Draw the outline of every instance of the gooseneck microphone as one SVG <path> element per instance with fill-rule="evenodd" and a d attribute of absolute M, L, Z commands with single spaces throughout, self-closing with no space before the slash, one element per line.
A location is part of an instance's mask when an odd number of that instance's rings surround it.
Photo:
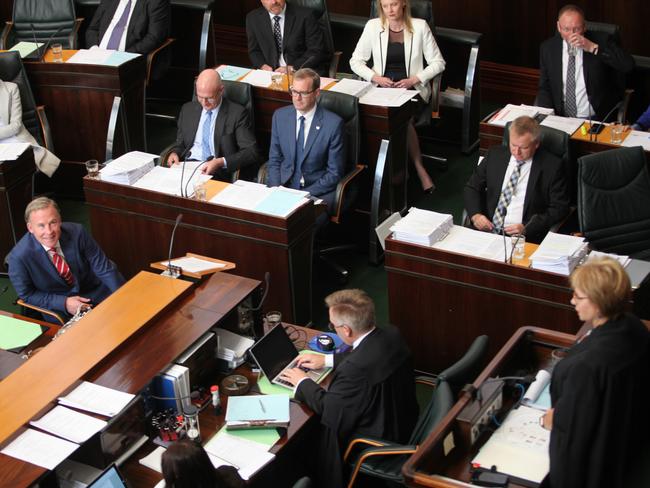
<path fill-rule="evenodd" d="M 175 234 L 177 228 L 183 217 L 182 213 L 177 216 L 173 229 L 171 236 L 169 248 L 167 269 L 161 274 L 164 276 L 168 276 L 173 278 L 177 278 L 181 274 L 182 270 L 179 266 L 175 266 L 171 264 L 172 252 Z"/>
<path fill-rule="evenodd" d="M 181 172 L 180 191 L 181 197 L 185 197 L 183 184 L 185 167 L 186 162 L 185 159 L 186 157 L 189 153 L 191 151 L 192 145 L 190 145 L 183 151 L 179 157 L 179 162 L 181 163 L 182 167 Z"/>
<path fill-rule="evenodd" d="M 214 157 L 213 155 L 209 155 L 206 159 L 196 166 L 190 175 L 190 176 L 187 182 L 186 182 L 184 190 L 185 190 L 185 197 L 189 197 L 188 191 L 188 187 L 191 181 L 197 170 L 209 161 L 213 159 Z M 183 180 L 183 176 L 181 176 L 181 184 Z"/>

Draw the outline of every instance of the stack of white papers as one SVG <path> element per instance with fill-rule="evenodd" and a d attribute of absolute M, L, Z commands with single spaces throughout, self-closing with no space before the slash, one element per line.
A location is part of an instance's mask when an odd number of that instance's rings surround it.
<path fill-rule="evenodd" d="M 133 399 L 135 395 L 98 385 L 84 381 L 80 385 L 67 395 L 59 398 L 59 403 L 82 410 L 100 414 L 108 417 L 112 417 L 119 413 Z"/>
<path fill-rule="evenodd" d="M 530 257 L 532 268 L 567 275 L 569 275 L 573 270 L 585 257 L 588 251 L 587 243 L 580 237 L 549 232 L 537 249 Z"/>
<path fill-rule="evenodd" d="M 181 196 L 181 192 L 185 193 L 187 189 L 188 196 L 193 194 L 195 186 L 211 179 L 211 175 L 202 174 L 200 169 L 194 170 L 201 162 L 186 162 L 184 173 L 181 165 L 170 167 L 156 166 L 134 183 L 134 187 L 155 191 L 172 195 Z"/>
<path fill-rule="evenodd" d="M 431 211 L 415 208 L 411 208 L 406 216 L 394 224 L 390 229 L 393 233 L 393 239 L 428 246 L 443 239 L 449 232 L 453 226 L 453 217 L 449 214 L 443 214 Z"/>
<path fill-rule="evenodd" d="M 57 405 L 38 420 L 32 421 L 29 423 L 38 428 L 74 442 L 80 444 L 84 442 L 107 425 L 107 422 L 75 411 L 59 405 Z"/>
<path fill-rule="evenodd" d="M 262 213 L 275 216 L 286 217 L 296 209 L 308 201 L 309 192 L 282 187 L 276 187 L 270 188 L 264 185 L 256 183 L 239 180 L 233 184 L 228 186 L 213 197 L 210 202 L 230 207 Z"/>
<path fill-rule="evenodd" d="M 222 80 L 238 81 L 252 71 L 251 69 L 247 68 L 240 67 L 227 65 L 222 65 L 216 69 L 220 76 Z"/>
<path fill-rule="evenodd" d="M 31 42 L 21 41 L 14 45 L 9 51 L 15 51 L 19 53 L 21 58 L 24 58 L 30 55 L 35 51 L 41 47 L 44 43 L 35 42 Z"/>
<path fill-rule="evenodd" d="M 611 258 L 617 261 L 624 267 L 625 267 L 631 262 L 631 258 L 628 256 L 624 256 L 611 253 L 606 253 L 593 250 L 589 253 L 588 260 L 600 258 L 607 257 Z"/>
<path fill-rule="evenodd" d="M 133 151 L 123 155 L 108 163 L 105 167 L 100 170 L 101 179 L 107 181 L 120 184 L 131 185 L 137 181 L 145 174 L 154 169 L 154 162 L 158 155 L 137 151 Z"/>
<path fill-rule="evenodd" d="M 642 131 L 632 130 L 623 141 L 621 145 L 625 147 L 630 147 L 641 146 L 646 151 L 650 151 L 650 133 Z"/>
<path fill-rule="evenodd" d="M 90 49 L 81 49 L 68 59 L 67 63 L 78 64 L 92 64 L 110 66 L 118 66 L 130 60 L 140 56 L 140 54 L 121 51 L 101 49 L 102 48 L 94 47 Z"/>
<path fill-rule="evenodd" d="M 52 470 L 59 464 L 73 453 L 79 446 L 74 443 L 31 429 L 28 429 L 18 437 L 1 451 L 5 455 L 13 457 L 47 469 Z"/>
<path fill-rule="evenodd" d="M 231 332 L 222 328 L 217 328 L 213 330 L 217 334 L 219 341 L 219 345 L 217 354 L 217 358 L 227 361 L 230 368 L 233 369 L 237 367 L 243 363 L 245 355 L 249 348 L 254 344 L 254 340 Z"/>
<path fill-rule="evenodd" d="M 407 90 L 403 88 L 391 88 L 375 87 L 372 83 L 365 81 L 349 79 L 342 79 L 328 89 L 328 91 L 344 93 L 352 95 L 359 98 L 359 103 L 367 105 L 394 107 L 398 107 L 419 95 L 416 90 Z"/>
<path fill-rule="evenodd" d="M 209 440 L 204 447 L 208 454 L 212 463 L 216 467 L 227 465 L 234 466 L 238 471 L 240 476 L 245 480 L 250 479 L 254 474 L 271 461 L 275 456 L 267 451 L 264 446 L 256 442 L 228 434 L 222 430 Z"/>
<path fill-rule="evenodd" d="M 535 117 L 540 114 L 547 115 L 553 114 L 553 109 L 541 107 L 525 105 L 523 104 L 518 106 L 509 103 L 487 122 L 492 125 L 505 126 L 508 122 L 512 121 L 518 117 L 523 116 Z"/>
<path fill-rule="evenodd" d="M 447 237 L 437 243 L 433 244 L 433 248 L 486 259 L 503 262 L 506 260 L 506 253 L 509 257 L 511 250 L 510 237 L 506 238 L 505 243 L 502 235 L 485 232 L 456 225 L 451 228 Z"/>
<path fill-rule="evenodd" d="M 11 142 L 13 143 L 4 143 L 0 144 L 0 161 L 12 161 L 17 159 L 30 145 L 29 143 Z"/>
<path fill-rule="evenodd" d="M 372 83 L 365 81 L 345 78 L 339 81 L 327 91 L 349 94 L 356 97 L 361 97 L 373 88 Z"/>
<path fill-rule="evenodd" d="M 564 117 L 553 115 L 547 115 L 540 125 L 553 128 L 561 131 L 571 135 L 577 131 L 583 124 L 585 120 L 578 118 Z"/>

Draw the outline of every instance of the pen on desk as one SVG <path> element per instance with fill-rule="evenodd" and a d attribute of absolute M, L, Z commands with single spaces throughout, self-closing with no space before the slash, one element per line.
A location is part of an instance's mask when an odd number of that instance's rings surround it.
<path fill-rule="evenodd" d="M 261 399 L 258 399 L 260 406 L 262 410 L 262 412 L 266 413 L 266 410 Z"/>

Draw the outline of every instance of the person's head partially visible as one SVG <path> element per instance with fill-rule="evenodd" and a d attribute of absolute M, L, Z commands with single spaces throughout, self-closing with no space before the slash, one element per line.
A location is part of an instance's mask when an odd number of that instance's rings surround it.
<path fill-rule="evenodd" d="M 329 312 L 330 329 L 336 332 L 339 336 L 346 344 L 350 345 L 359 337 L 371 330 L 375 327 L 375 308 L 374 303 L 367 293 L 359 289 L 347 289 L 334 292 L 325 298 L 326 305 L 328 306 Z"/>
<path fill-rule="evenodd" d="M 558 14 L 557 29 L 562 38 L 567 42 L 570 43 L 571 36 L 575 34 L 583 35 L 585 31 L 585 24 L 584 11 L 576 5 L 568 4 L 561 8 Z"/>
<path fill-rule="evenodd" d="M 217 475 L 207 453 L 202 446 L 190 441 L 182 440 L 171 444 L 165 451 L 162 456 L 161 461 L 162 473 L 167 487 L 182 488 L 214 488 L 220 486 Z"/>
<path fill-rule="evenodd" d="M 605 257 L 588 261 L 574 270 L 570 277 L 570 283 L 573 290 L 573 295 L 571 302 L 582 321 L 590 323 L 594 326 L 601 325 L 610 319 L 615 318 L 624 312 L 626 304 L 631 295 L 631 285 L 629 277 L 620 263 L 613 259 Z"/>
<path fill-rule="evenodd" d="M 40 197 L 31 201 L 27 206 L 25 210 L 25 219 L 28 230 L 40 244 L 48 248 L 54 248 L 58 242 L 61 235 L 61 218 L 59 208 L 56 202 L 46 197 Z"/>
<path fill-rule="evenodd" d="M 378 15 L 383 26 L 387 27 L 389 22 L 404 22 L 408 30 L 412 32 L 411 9 L 409 0 L 380 0 L 378 8 Z"/>
<path fill-rule="evenodd" d="M 196 81 L 196 94 L 197 100 L 206 111 L 212 110 L 220 105 L 222 98 L 224 87 L 219 74 L 213 69 L 206 69 L 199 74 Z"/>
<path fill-rule="evenodd" d="M 260 0 L 263 7 L 270 13 L 274 15 L 280 15 L 284 9 L 287 0 Z"/>
<path fill-rule="evenodd" d="M 541 130 L 537 121 L 530 117 L 526 116 L 521 116 L 512 121 L 509 130 L 509 148 L 512 156 L 519 161 L 524 161 L 532 159 L 540 144 Z"/>
<path fill-rule="evenodd" d="M 310 68 L 302 68 L 294 73 L 291 89 L 292 99 L 293 104 L 296 110 L 304 114 L 308 112 L 316 105 L 320 92 L 320 77 L 317 72 Z"/>

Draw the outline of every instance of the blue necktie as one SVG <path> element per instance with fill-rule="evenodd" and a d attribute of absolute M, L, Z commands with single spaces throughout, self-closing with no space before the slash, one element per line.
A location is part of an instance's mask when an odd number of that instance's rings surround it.
<path fill-rule="evenodd" d="M 294 174 L 293 174 L 291 187 L 296 189 L 300 189 L 300 181 L 302 177 L 301 167 L 304 153 L 304 127 L 305 117 L 300 115 L 299 119 L 300 123 L 298 135 L 296 141 L 295 161 Z"/>
<path fill-rule="evenodd" d="M 131 0 L 129 0 L 121 16 L 116 24 L 109 38 L 107 45 L 107 49 L 113 50 L 117 50 L 119 48 L 120 42 L 126 27 L 131 7 Z"/>
<path fill-rule="evenodd" d="M 206 112 L 206 116 L 204 120 L 202 131 L 202 137 L 201 141 L 202 147 L 202 159 L 205 161 L 211 154 L 210 148 L 211 128 L 212 110 Z"/>

